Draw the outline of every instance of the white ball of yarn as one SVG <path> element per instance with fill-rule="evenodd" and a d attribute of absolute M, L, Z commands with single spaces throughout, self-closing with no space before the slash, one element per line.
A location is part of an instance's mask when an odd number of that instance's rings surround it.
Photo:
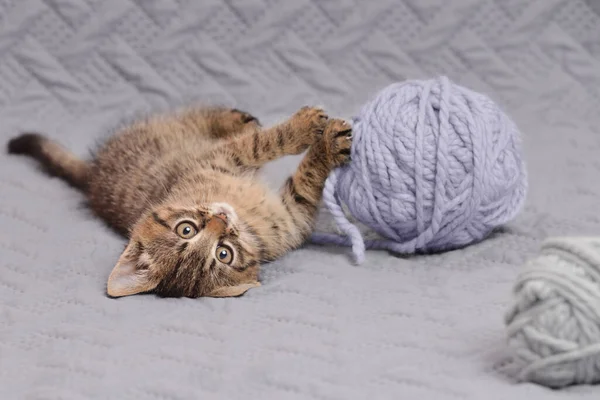
<path fill-rule="evenodd" d="M 514 303 L 505 318 L 509 347 L 513 350 L 516 363 L 519 367 L 519 379 L 557 388 L 575 384 L 600 383 L 600 238 L 572 237 L 568 238 L 552 238 L 544 242 L 540 255 L 527 263 L 524 271 L 520 274 L 514 287 Z"/>

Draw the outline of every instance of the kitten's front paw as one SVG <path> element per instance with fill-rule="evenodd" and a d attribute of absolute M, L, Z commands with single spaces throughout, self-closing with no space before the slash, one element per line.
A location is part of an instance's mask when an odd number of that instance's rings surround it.
<path fill-rule="evenodd" d="M 293 125 L 293 130 L 295 134 L 300 136 L 302 144 L 308 147 L 311 145 L 322 136 L 324 129 L 327 123 L 328 117 L 322 108 L 305 106 L 296 112 L 292 117 L 290 121 Z"/>
<path fill-rule="evenodd" d="M 332 119 L 326 125 L 322 139 L 325 155 L 330 164 L 331 168 L 335 168 L 343 165 L 350 161 L 352 141 L 352 129 L 350 124 L 344 120 L 336 119 Z"/>

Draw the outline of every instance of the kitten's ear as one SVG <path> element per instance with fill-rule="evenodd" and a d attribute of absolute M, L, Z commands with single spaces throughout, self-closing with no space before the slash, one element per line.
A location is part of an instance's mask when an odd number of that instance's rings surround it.
<path fill-rule="evenodd" d="M 228 286 L 222 287 L 215 289 L 208 294 L 207 293 L 207 297 L 236 297 L 242 295 L 250 289 L 255 288 L 262 285 L 258 282 L 253 282 L 249 283 L 245 283 L 235 286 Z"/>
<path fill-rule="evenodd" d="M 120 297 L 132 295 L 150 291 L 156 287 L 157 283 L 152 282 L 149 276 L 149 268 L 143 269 L 138 268 L 136 260 L 132 260 L 128 255 L 126 249 L 119 259 L 112 271 L 108 279 L 107 288 L 108 295 L 112 297 Z"/>

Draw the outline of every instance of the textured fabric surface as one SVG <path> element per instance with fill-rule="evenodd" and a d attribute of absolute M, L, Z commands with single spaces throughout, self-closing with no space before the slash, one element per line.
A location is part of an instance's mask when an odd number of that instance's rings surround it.
<path fill-rule="evenodd" d="M 538 252 L 540 241 L 549 236 L 592 235 L 600 231 L 598 174 L 600 167 L 600 2 L 593 0 L 401 0 L 308 0 L 298 1 L 252 0 L 2 0 L 0 6 L 0 138 L 4 142 L 21 129 L 41 130 L 82 154 L 121 121 L 134 115 L 197 101 L 221 102 L 251 111 L 269 125 L 307 104 L 323 104 L 334 116 L 351 117 L 370 96 L 393 81 L 446 74 L 453 81 L 489 95 L 507 110 L 523 133 L 530 183 L 525 209 L 515 221 L 488 240 L 460 251 L 404 259 L 373 251 L 362 266 L 353 266 L 344 250 L 309 246 L 263 268 L 263 286 L 238 299 L 164 299 L 142 296 L 112 300 L 104 295 L 106 279 L 125 243 L 81 207 L 81 196 L 58 180 L 45 177 L 26 159 L 0 155 L 0 399 L 200 399 L 365 399 L 428 398 L 437 399 L 597 399 L 600 388 L 578 387 L 556 392 L 531 384 L 515 384 L 506 373 L 507 354 L 503 319 L 520 265 Z M 264 173 L 273 185 L 279 184 L 298 162 L 292 157 L 270 165 Z"/>

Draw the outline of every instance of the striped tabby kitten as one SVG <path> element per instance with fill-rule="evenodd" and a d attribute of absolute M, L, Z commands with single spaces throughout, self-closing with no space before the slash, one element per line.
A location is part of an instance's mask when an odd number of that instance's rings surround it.
<path fill-rule="evenodd" d="M 41 135 L 28 133 L 12 139 L 8 145 L 8 153 L 28 155 L 36 159 L 51 173 L 64 179 L 84 193 L 93 212 L 130 240 L 108 278 L 107 294 L 116 298 L 150 291 L 164 297 L 223 297 L 238 296 L 258 285 L 259 264 L 272 260 L 301 245 L 312 231 L 325 180 L 331 170 L 348 161 L 351 144 L 351 128 L 345 121 L 328 118 L 320 108 L 303 107 L 287 121 L 268 129 L 262 129 L 256 118 L 235 109 L 215 108 L 192 109 L 168 116 L 159 116 L 134 124 L 108 140 L 89 162 L 81 160 L 58 144 Z M 295 173 L 286 182 L 279 194 L 273 193 L 257 178 L 256 173 L 262 165 L 285 155 L 299 154 L 308 149 Z"/>

